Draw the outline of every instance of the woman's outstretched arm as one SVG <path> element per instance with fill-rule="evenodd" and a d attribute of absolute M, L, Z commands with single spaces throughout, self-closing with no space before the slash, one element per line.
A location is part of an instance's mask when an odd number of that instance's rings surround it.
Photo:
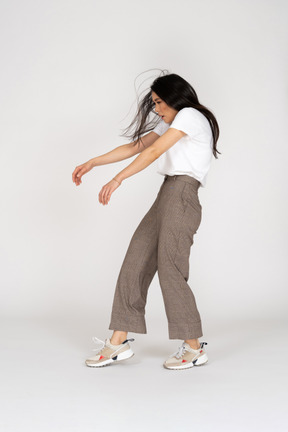
<path fill-rule="evenodd" d="M 146 148 L 154 143 L 159 136 L 155 132 L 151 132 L 146 135 L 142 137 L 140 145 L 136 144 L 136 141 L 131 143 L 119 146 L 107 153 L 103 155 L 96 157 L 91 160 L 93 167 L 113 163 L 124 160 L 133 156 L 141 152 Z"/>
<path fill-rule="evenodd" d="M 173 128 L 169 128 L 162 136 L 156 139 L 154 143 L 143 151 L 141 153 L 134 161 L 114 177 L 120 184 L 125 179 L 135 174 L 144 169 L 161 156 L 165 152 L 183 137 L 185 133 L 177 129 Z"/>
<path fill-rule="evenodd" d="M 156 139 L 154 143 L 144 150 L 141 153 L 138 157 L 134 159 L 132 163 L 130 164 L 120 172 L 109 182 L 103 186 L 99 194 L 99 202 L 103 204 L 103 205 L 107 205 L 110 199 L 111 195 L 121 184 L 123 180 L 135 174 L 149 166 L 153 162 L 157 159 L 166 151 L 171 147 L 185 135 L 185 133 L 181 131 L 174 128 L 169 128 L 163 135 Z"/>
<path fill-rule="evenodd" d="M 159 136 L 155 132 L 151 131 L 151 132 L 142 137 L 140 145 L 136 144 L 136 141 L 130 143 L 119 146 L 115 148 L 109 152 L 91 159 L 88 161 L 76 167 L 72 175 L 72 181 L 77 185 L 82 184 L 81 177 L 88 172 L 94 167 L 113 163 L 127 159 L 141 152 L 150 146 L 156 141 Z"/>

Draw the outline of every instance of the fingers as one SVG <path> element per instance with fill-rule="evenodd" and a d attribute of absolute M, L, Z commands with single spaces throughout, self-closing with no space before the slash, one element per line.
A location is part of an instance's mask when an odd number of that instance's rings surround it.
<path fill-rule="evenodd" d="M 85 174 L 90 171 L 93 167 L 93 163 L 90 161 L 83 163 L 75 168 L 72 174 L 72 181 L 75 182 L 76 185 L 78 185 L 82 183 L 81 178 L 83 174 Z"/>
<path fill-rule="evenodd" d="M 76 176 L 80 170 L 82 168 L 79 166 L 77 166 L 74 170 L 72 174 L 72 181 L 75 182 L 76 178 Z"/>
<path fill-rule="evenodd" d="M 107 205 L 110 200 L 111 194 L 112 196 L 112 190 L 110 193 L 108 189 L 102 189 L 99 194 L 99 202 L 103 204 L 103 205 Z"/>
<path fill-rule="evenodd" d="M 80 167 L 76 167 L 73 172 L 72 175 L 72 181 L 76 183 L 77 179 L 76 177 L 80 169 Z"/>
<path fill-rule="evenodd" d="M 76 180 L 75 182 L 78 186 L 81 182 L 82 184 L 82 182 L 81 178 L 84 173 L 83 170 L 80 170 L 76 175 Z"/>
<path fill-rule="evenodd" d="M 85 173 L 85 169 L 83 167 L 79 166 L 78 168 L 77 166 L 72 174 L 72 181 L 77 185 L 81 184 L 82 182 L 81 178 L 84 173 Z"/>
<path fill-rule="evenodd" d="M 109 202 L 112 194 L 115 189 L 110 187 L 106 185 L 101 189 L 101 190 L 98 196 L 100 204 L 107 205 Z"/>

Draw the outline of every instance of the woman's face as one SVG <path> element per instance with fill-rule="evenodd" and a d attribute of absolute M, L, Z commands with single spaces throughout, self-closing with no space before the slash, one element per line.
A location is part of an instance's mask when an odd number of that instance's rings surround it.
<path fill-rule="evenodd" d="M 166 123 L 172 123 L 178 111 L 166 104 L 156 93 L 152 91 L 151 96 L 152 94 L 152 99 L 155 105 L 155 111 L 165 122 Z"/>

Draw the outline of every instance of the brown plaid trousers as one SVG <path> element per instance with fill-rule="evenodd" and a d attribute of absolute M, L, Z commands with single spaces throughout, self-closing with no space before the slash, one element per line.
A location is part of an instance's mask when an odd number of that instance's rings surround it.
<path fill-rule="evenodd" d="M 198 197 L 199 181 L 189 175 L 178 175 L 170 176 L 166 175 L 154 202 L 135 230 L 127 250 L 117 281 L 114 296 L 109 329 L 146 334 L 145 309 L 148 289 L 157 270 L 164 303 L 168 324 L 169 339 L 193 339 L 203 336 L 202 331 L 201 320 L 193 292 L 187 283 L 189 275 L 189 263 L 190 249 L 193 243 L 193 238 L 201 222 L 202 208 Z"/>

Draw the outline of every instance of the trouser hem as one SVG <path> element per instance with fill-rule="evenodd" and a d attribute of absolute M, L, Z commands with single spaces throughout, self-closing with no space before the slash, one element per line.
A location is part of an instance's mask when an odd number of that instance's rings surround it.
<path fill-rule="evenodd" d="M 138 333 L 143 334 L 147 334 L 147 330 L 144 317 L 139 316 L 141 317 L 135 317 L 127 318 L 123 319 L 123 317 L 119 318 L 115 318 L 111 319 L 109 326 L 109 330 L 114 330 Z"/>
<path fill-rule="evenodd" d="M 169 339 L 180 339 L 184 340 L 191 339 L 195 339 L 199 338 L 203 336 L 202 326 L 201 321 L 197 322 L 196 322 L 188 324 L 187 323 L 180 325 L 182 324 L 172 323 L 168 323 Z"/>

